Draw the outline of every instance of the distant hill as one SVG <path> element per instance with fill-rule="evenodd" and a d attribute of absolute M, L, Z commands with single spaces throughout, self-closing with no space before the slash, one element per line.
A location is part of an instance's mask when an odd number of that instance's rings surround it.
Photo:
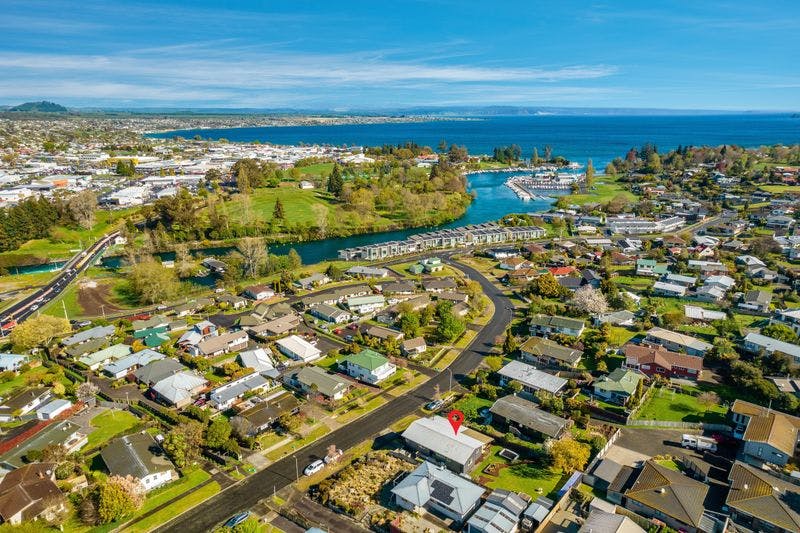
<path fill-rule="evenodd" d="M 52 102 L 44 101 L 38 102 L 29 102 L 8 108 L 8 112 L 46 113 L 67 113 L 68 109 L 61 105 Z"/>

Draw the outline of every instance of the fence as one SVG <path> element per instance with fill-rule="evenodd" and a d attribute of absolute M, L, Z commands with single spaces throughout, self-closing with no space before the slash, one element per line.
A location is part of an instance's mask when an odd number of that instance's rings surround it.
<path fill-rule="evenodd" d="M 600 462 L 611 447 L 621 435 L 621 430 L 617 429 L 611 437 L 607 441 L 605 445 L 596 455 L 589 464 L 585 470 L 586 473 L 584 474 L 583 479 L 587 485 L 594 486 L 596 478 L 588 473 L 592 472 L 596 464 Z"/>
<path fill-rule="evenodd" d="M 664 428 L 683 429 L 729 432 L 732 431 L 731 426 L 724 424 L 687 422 L 677 421 L 649 420 L 633 420 L 631 425 L 638 426 L 643 426 Z"/>
<path fill-rule="evenodd" d="M 570 500 L 570 494 L 571 490 L 567 490 L 557 502 L 553 506 L 548 513 L 539 523 L 538 527 L 532 531 L 535 533 L 540 533 L 549 527 L 551 521 L 559 511 L 565 508 L 568 504 Z"/>

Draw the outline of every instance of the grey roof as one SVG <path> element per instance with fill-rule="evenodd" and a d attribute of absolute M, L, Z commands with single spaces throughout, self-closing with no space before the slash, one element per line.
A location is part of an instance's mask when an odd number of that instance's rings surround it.
<path fill-rule="evenodd" d="M 68 407 L 72 406 L 72 402 L 68 400 L 64 399 L 56 399 L 51 401 L 45 405 L 37 409 L 37 414 L 50 414 L 56 412 L 64 407 Z"/>
<path fill-rule="evenodd" d="M 472 515 L 468 521 L 470 532 L 481 533 L 514 533 L 518 524 L 519 517 L 528 505 L 518 494 L 502 489 L 496 489 L 490 495 L 485 503 Z"/>
<path fill-rule="evenodd" d="M 104 337 L 99 338 L 95 338 L 79 344 L 74 344 L 65 348 L 65 352 L 70 356 L 74 358 L 81 356 L 87 353 L 95 352 L 99 350 L 108 343 L 108 338 Z"/>
<path fill-rule="evenodd" d="M 145 432 L 125 436 L 115 439 L 102 449 L 100 454 L 111 475 L 132 476 L 137 479 L 142 479 L 147 476 L 155 473 L 168 471 L 173 469 L 173 465 L 163 454 L 151 435 Z"/>
<path fill-rule="evenodd" d="M 654 327 L 647 332 L 647 336 L 656 339 L 688 347 L 700 351 L 705 351 L 710 350 L 713 346 L 710 344 L 691 336 L 666 330 L 658 327 Z"/>
<path fill-rule="evenodd" d="M 614 481 L 619 474 L 623 466 L 615 461 L 606 458 L 599 462 L 591 474 L 596 477 L 610 484 Z"/>
<path fill-rule="evenodd" d="M 223 404 L 241 396 L 252 390 L 258 390 L 269 384 L 269 381 L 260 374 L 253 373 L 216 388 L 209 393 L 209 399 L 217 404 Z"/>
<path fill-rule="evenodd" d="M 778 340 L 761 334 L 750 332 L 744 338 L 744 342 L 753 344 L 762 347 L 768 352 L 780 352 L 791 356 L 797 359 L 800 359 L 800 346 L 794 344 Z"/>
<path fill-rule="evenodd" d="M 599 323 L 606 323 L 617 324 L 629 321 L 634 319 L 635 315 L 631 311 L 625 310 L 621 310 L 598 315 L 594 319 Z"/>
<path fill-rule="evenodd" d="M 583 525 L 578 532 L 581 533 L 644 533 L 645 531 L 629 518 L 622 515 L 607 512 L 597 509 L 593 509 Z"/>
<path fill-rule="evenodd" d="M 425 461 L 409 474 L 394 487 L 391 492 L 416 506 L 423 507 L 428 504 L 431 500 L 463 516 L 476 506 L 484 492 L 484 488 L 444 468 Z"/>
<path fill-rule="evenodd" d="M 541 433 L 551 437 L 557 437 L 564 429 L 569 421 L 560 417 L 537 408 L 534 403 L 514 395 L 509 395 L 495 401 L 491 407 L 490 412 L 503 418 L 514 422 L 524 427 Z"/>
<path fill-rule="evenodd" d="M 297 381 L 308 387 L 315 385 L 318 392 L 326 396 L 331 397 L 350 386 L 352 382 L 340 376 L 327 373 L 324 369 L 314 366 L 308 366 L 299 370 L 294 376 Z"/>
<path fill-rule="evenodd" d="M 193 393 L 192 391 L 203 386 L 207 383 L 206 379 L 198 375 L 188 371 L 181 371 L 165 378 L 154 384 L 152 388 L 162 397 L 174 404 L 178 404 L 182 401 L 192 397 Z"/>
<path fill-rule="evenodd" d="M 0 455 L 0 463 L 9 465 L 18 468 L 24 465 L 23 458 L 28 451 L 33 450 L 41 450 L 50 445 L 55 444 L 63 444 L 69 441 L 72 435 L 80 431 L 81 427 L 74 423 L 67 420 L 62 420 L 49 425 L 34 435 L 4 454 Z"/>
<path fill-rule="evenodd" d="M 536 326 L 554 328 L 577 329 L 582 329 L 585 325 L 583 320 L 576 319 L 559 316 L 541 315 L 533 315 L 530 321 L 531 326 Z"/>
<path fill-rule="evenodd" d="M 483 447 L 483 443 L 467 434 L 467 427 L 461 426 L 457 435 L 446 418 L 439 416 L 418 419 L 411 423 L 401 436 L 406 440 L 431 451 L 440 456 L 454 461 L 460 464 L 466 464 L 476 451 Z"/>
<path fill-rule="evenodd" d="M 524 385 L 532 388 L 544 390 L 553 393 L 560 391 L 567 383 L 567 380 L 551 374 L 537 370 L 534 366 L 518 361 L 511 361 L 498 371 L 501 376 L 518 381 Z"/>
<path fill-rule="evenodd" d="M 114 375 L 127 370 L 135 366 L 145 366 L 151 362 L 166 358 L 165 355 L 150 349 L 144 349 L 110 363 L 104 366 L 103 370 L 108 373 Z"/>
<path fill-rule="evenodd" d="M 247 341 L 248 337 L 247 333 L 243 331 L 237 331 L 235 332 L 230 332 L 217 336 L 212 336 L 205 339 L 197 344 L 197 348 L 201 354 L 213 354 L 219 351 L 227 350 L 230 343 L 240 344 L 240 341 Z"/>
<path fill-rule="evenodd" d="M 152 362 L 136 370 L 134 375 L 138 381 L 145 383 L 149 385 L 156 383 L 175 373 L 186 369 L 186 367 L 176 360 L 169 358 Z"/>
<path fill-rule="evenodd" d="M 553 501 L 545 497 L 540 497 L 533 501 L 524 512 L 524 516 L 533 520 L 539 523 L 545 518 L 554 504 Z"/>
<path fill-rule="evenodd" d="M 94 339 L 109 337 L 115 333 L 115 328 L 112 324 L 108 326 L 97 326 L 77 333 L 69 337 L 64 338 L 61 342 L 65 346 L 70 346 L 82 343 Z"/>
<path fill-rule="evenodd" d="M 265 349 L 260 347 L 255 349 L 239 352 L 238 359 L 243 368 L 251 368 L 257 372 L 273 377 L 277 377 L 278 373 L 275 368 L 271 357 Z"/>

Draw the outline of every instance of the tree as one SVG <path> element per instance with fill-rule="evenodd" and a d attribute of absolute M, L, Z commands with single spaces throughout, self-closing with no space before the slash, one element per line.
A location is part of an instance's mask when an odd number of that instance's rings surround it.
<path fill-rule="evenodd" d="M 453 313 L 451 308 L 443 313 L 439 320 L 439 324 L 436 331 L 439 338 L 446 342 L 452 342 L 463 334 L 466 329 L 466 325 L 464 321 Z"/>
<path fill-rule="evenodd" d="M 249 278 L 254 278 L 258 276 L 266 263 L 268 256 L 268 252 L 266 243 L 263 237 L 246 237 L 239 240 L 236 248 L 243 258 L 242 267 L 244 277 Z"/>
<path fill-rule="evenodd" d="M 76 398 L 81 402 L 88 405 L 93 405 L 96 399 L 96 395 L 99 389 L 92 381 L 87 381 L 80 384 L 76 389 Z"/>
<path fill-rule="evenodd" d="M 719 404 L 720 400 L 719 396 L 715 392 L 710 391 L 700 394 L 697 398 L 698 403 L 708 409 Z"/>
<path fill-rule="evenodd" d="M 47 315 L 40 315 L 31 318 L 17 325 L 12 331 L 10 335 L 10 339 L 15 349 L 22 351 L 30 350 L 35 347 L 48 345 L 55 337 L 69 333 L 72 329 L 69 321 L 64 318 L 60 318 Z"/>
<path fill-rule="evenodd" d="M 293 248 L 291 248 L 288 253 L 287 256 L 288 270 L 293 273 L 297 271 L 302 265 L 302 259 L 298 252 Z"/>
<path fill-rule="evenodd" d="M 605 174 L 611 176 L 615 175 L 619 172 L 618 171 L 613 162 L 609 162 L 605 168 L 604 173 Z"/>
<path fill-rule="evenodd" d="M 218 449 L 224 446 L 231 436 L 232 427 L 225 417 L 216 417 L 209 426 L 206 431 L 206 435 L 205 439 L 207 447 Z"/>
<path fill-rule="evenodd" d="M 86 229 L 91 228 L 94 224 L 95 218 L 95 214 L 97 207 L 97 198 L 94 192 L 90 190 L 84 190 L 70 197 L 68 201 L 68 206 L 71 216 L 79 226 Z"/>
<path fill-rule="evenodd" d="M 581 312 L 592 315 L 602 314 L 608 312 L 608 304 L 604 294 L 598 289 L 593 288 L 589 285 L 584 285 L 576 290 L 570 301 L 571 305 Z"/>
<path fill-rule="evenodd" d="M 420 328 L 420 318 L 419 313 L 412 311 L 402 313 L 399 324 L 401 330 L 407 338 L 411 338 L 416 337 Z"/>
<path fill-rule="evenodd" d="M 711 358 L 718 361 L 729 361 L 739 358 L 733 344 L 730 340 L 723 337 L 716 337 L 713 342 L 713 347 L 710 353 Z"/>
<path fill-rule="evenodd" d="M 284 220 L 285 218 L 285 213 L 284 209 L 283 204 L 278 197 L 274 206 L 273 212 L 273 216 L 275 219 Z"/>
<path fill-rule="evenodd" d="M 570 473 L 577 470 L 582 470 L 585 466 L 589 459 L 591 450 L 589 445 L 578 442 L 570 438 L 564 438 L 553 443 L 550 449 L 550 453 L 552 461 L 552 465 L 554 469 L 560 470 L 564 473 Z"/>
<path fill-rule="evenodd" d="M 344 182 L 341 171 L 341 169 L 338 164 L 335 163 L 331 172 L 328 179 L 327 190 L 331 193 L 338 198 L 341 196 L 343 190 Z"/>
<path fill-rule="evenodd" d="M 794 344 L 798 343 L 798 336 L 790 327 L 783 324 L 773 323 L 763 328 L 762 333 L 763 335 L 782 341 Z"/>
<path fill-rule="evenodd" d="M 299 429 L 301 422 L 299 417 L 288 413 L 285 413 L 278 418 L 278 423 L 281 428 L 285 431 L 289 433 L 294 433 Z"/>
<path fill-rule="evenodd" d="M 131 291 L 137 298 L 139 302 L 149 304 L 165 301 L 175 297 L 179 290 L 179 283 L 174 269 L 167 269 L 151 258 L 134 265 L 129 274 L 129 282 Z"/>
<path fill-rule="evenodd" d="M 660 157 L 657 152 L 651 152 L 647 157 L 645 170 L 650 173 L 655 174 L 659 173 L 662 169 L 662 165 Z"/>
<path fill-rule="evenodd" d="M 566 289 L 560 285 L 555 277 L 552 273 L 548 272 L 539 276 L 532 281 L 530 285 L 531 293 L 548 298 L 557 298 L 564 295 Z"/>
<path fill-rule="evenodd" d="M 144 487 L 137 479 L 130 476 L 111 476 L 105 483 L 99 486 L 96 495 L 97 515 L 100 523 L 104 524 L 116 521 L 137 510 L 143 505 L 145 497 Z"/>
<path fill-rule="evenodd" d="M 588 159 L 587 164 L 585 175 L 585 180 L 587 188 L 591 188 L 594 182 L 595 170 L 593 164 L 592 159 Z"/>
<path fill-rule="evenodd" d="M 167 435 L 164 441 L 163 448 L 173 461 L 179 468 L 183 468 L 192 464 L 198 460 L 200 456 L 200 448 L 203 443 L 203 426 L 197 422 L 191 421 L 179 425 L 172 429 Z"/>
<path fill-rule="evenodd" d="M 135 166 L 132 160 L 118 160 L 115 169 L 117 174 L 121 176 L 129 177 L 133 177 L 135 174 Z"/>
<path fill-rule="evenodd" d="M 506 332 L 505 338 L 503 344 L 503 353 L 507 354 L 511 354 L 515 352 L 518 348 L 518 344 L 516 339 L 509 328 Z"/>

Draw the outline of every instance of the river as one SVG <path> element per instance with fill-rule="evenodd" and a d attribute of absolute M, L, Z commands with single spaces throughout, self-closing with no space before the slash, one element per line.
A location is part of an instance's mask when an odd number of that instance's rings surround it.
<path fill-rule="evenodd" d="M 336 258 L 340 249 L 387 241 L 404 239 L 413 234 L 434 230 L 495 221 L 510 213 L 527 213 L 542 212 L 549 209 L 550 202 L 542 200 L 523 201 L 516 196 L 504 183 L 508 177 L 520 172 L 482 172 L 468 175 L 468 190 L 474 194 L 475 198 L 462 217 L 452 222 L 438 226 L 406 229 L 387 232 L 357 235 L 346 237 L 276 245 L 269 246 L 270 253 L 281 255 L 287 254 L 293 247 L 300 255 L 305 264 L 312 264 Z M 194 250 L 196 256 L 222 256 L 231 251 L 234 247 L 218 247 Z M 110 268 L 119 268 L 123 258 L 116 256 L 102 259 L 102 264 Z M 174 253 L 167 252 L 157 255 L 163 260 L 174 260 Z"/>

